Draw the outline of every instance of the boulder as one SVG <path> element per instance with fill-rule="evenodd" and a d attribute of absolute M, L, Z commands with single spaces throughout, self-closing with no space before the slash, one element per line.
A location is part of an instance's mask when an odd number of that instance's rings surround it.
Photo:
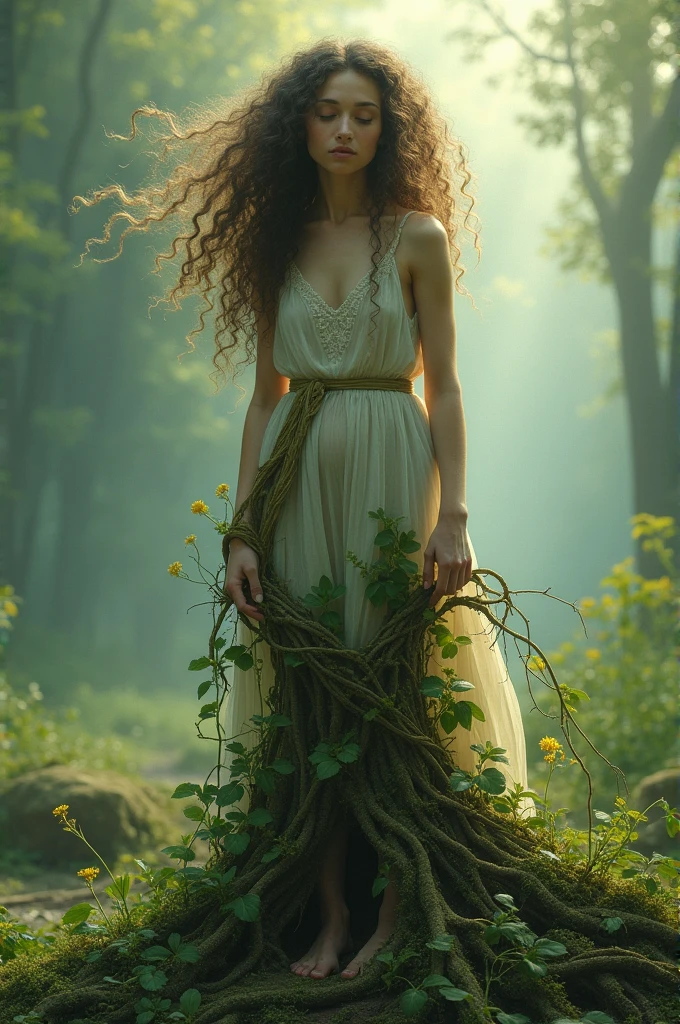
<path fill-rule="evenodd" d="M 111 771 L 78 771 L 64 765 L 54 765 L 32 771 L 4 783 L 0 789 L 0 848 L 29 853 L 43 866 L 97 865 L 92 854 L 78 837 L 64 831 L 63 826 L 51 811 L 59 805 L 68 804 L 67 818 L 74 818 L 89 842 L 112 867 L 117 857 L 124 853 L 139 855 L 151 846 L 165 845 L 168 834 L 168 802 L 165 796 L 149 785 Z"/>
<path fill-rule="evenodd" d="M 664 798 L 673 807 L 680 807 L 680 765 L 662 769 L 640 780 L 632 792 L 629 806 L 642 812 L 657 799 Z M 664 813 L 659 806 L 648 813 L 648 822 L 640 824 L 638 838 L 632 847 L 650 858 L 654 851 L 680 860 L 680 833 L 671 839 L 667 833 Z"/>

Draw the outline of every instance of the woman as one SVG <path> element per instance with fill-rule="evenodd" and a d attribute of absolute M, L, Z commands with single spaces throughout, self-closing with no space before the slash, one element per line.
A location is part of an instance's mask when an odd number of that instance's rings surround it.
<path fill-rule="evenodd" d="M 416 395 L 392 390 L 342 388 L 327 392 L 306 439 L 296 482 L 279 517 L 273 551 L 275 567 L 295 595 L 303 597 L 323 574 L 347 588 L 342 609 L 346 645 L 360 649 L 373 637 L 385 614 L 366 597 L 364 580 L 346 561 L 347 549 L 370 561 L 376 528 L 366 512 L 380 507 L 403 520 L 427 544 L 419 560 L 424 589 L 434 586 L 429 604 L 433 609 L 445 596 L 463 592 L 470 581 L 474 556 L 467 530 L 464 413 L 455 357 L 454 278 L 450 249 L 462 191 L 455 192 L 445 160 L 446 130 L 420 83 L 395 55 L 368 43 L 323 43 L 294 59 L 279 81 L 281 91 L 305 81 L 304 139 L 295 158 L 310 181 L 309 196 L 298 196 L 300 225 L 273 324 L 258 333 L 255 387 L 245 421 L 236 504 L 238 509 L 250 492 L 259 467 L 267 461 L 297 392 L 289 391 L 289 378 L 415 378 L 424 370 L 426 410 Z M 467 633 L 474 642 L 460 650 L 455 665 L 458 675 L 473 683 L 486 721 L 467 735 L 456 752 L 456 764 L 472 768 L 469 743 L 487 739 L 506 749 L 510 766 L 506 774 L 527 787 L 521 716 L 512 684 L 478 614 L 460 606 L 447 620 L 455 636 Z M 349 939 L 349 916 L 342 891 L 348 827 L 343 822 L 330 837 L 319 871 L 323 928 L 307 954 L 290 965 L 296 974 L 321 979 L 336 971 Z M 240 613 L 261 624 L 267 621 L 267 596 L 258 574 L 258 554 L 237 535 L 230 540 L 226 588 Z M 226 735 L 239 734 L 273 683 L 274 673 L 266 653 L 259 690 L 253 672 L 236 670 L 227 708 Z M 351 979 L 391 934 L 398 897 L 393 880 L 385 888 L 376 932 L 343 969 L 341 977 Z M 292 177 L 301 168 L 283 162 L 278 175 Z M 241 642 L 253 642 L 246 627 L 240 627 Z M 442 666 L 434 655 L 429 670 L 434 675 Z M 464 182 L 470 179 L 458 149 Z"/>
<path fill-rule="evenodd" d="M 140 117 L 158 118 L 170 127 L 160 154 L 186 146 L 187 156 L 154 184 L 131 195 L 114 185 L 79 200 L 87 206 L 114 195 L 124 207 L 110 218 L 100 243 L 108 240 L 117 219 L 127 224 L 123 236 L 175 217 L 187 223 L 157 264 L 186 248 L 178 281 L 167 297 L 175 304 L 189 293 L 203 293 L 207 313 L 217 308 L 215 367 L 228 372 L 239 345 L 256 365 L 254 389 L 245 420 L 234 518 L 225 541 L 225 592 L 237 607 L 237 641 L 257 648 L 253 669 L 235 668 L 226 708 L 225 732 L 252 750 L 259 736 L 250 719 L 272 706 L 290 716 L 293 729 L 279 743 L 296 772 L 278 780 L 272 830 L 287 843 L 287 870 L 274 863 L 281 892 L 271 895 L 256 843 L 252 842 L 237 879 L 253 883 L 276 936 L 307 902 L 310 859 L 317 860 L 322 928 L 307 954 L 289 964 L 294 973 L 319 980 L 337 972 L 350 936 L 343 887 L 348 822 L 357 823 L 388 866 L 376 931 L 343 968 L 341 978 L 354 979 L 394 930 L 396 906 L 416 902 L 436 884 L 453 893 L 463 883 L 448 866 L 448 851 L 461 841 L 456 818 L 473 812 L 451 798 L 450 775 L 454 765 L 471 772 L 485 743 L 496 749 L 508 785 L 527 786 L 524 735 L 518 702 L 487 617 L 478 610 L 475 554 L 468 534 L 465 486 L 465 423 L 455 355 L 454 288 L 464 293 L 458 231 L 466 228 L 477 246 L 468 163 L 420 79 L 394 52 L 370 42 L 323 41 L 294 55 L 224 116 L 208 110 L 181 129 L 169 113 L 142 107 L 132 117 L 134 139 Z M 337 741 L 357 731 L 361 758 L 343 770 L 350 783 L 317 785 L 307 756 L 328 740 Z M 391 602 L 366 588 L 366 570 L 376 556 L 376 519 L 403 544 L 391 580 Z M 299 603 L 324 576 L 338 591 L 326 606 L 328 629 Z M 454 727 L 440 710 L 464 689 L 473 689 L 465 726 Z M 428 800 L 443 805 L 446 819 L 435 828 Z M 392 795 L 388 767 L 404 779 L 400 793 Z M 429 937 L 448 920 L 438 912 L 427 923 Z M 400 929 L 410 936 L 421 924 L 402 915 Z M 420 684 L 428 674 L 436 680 L 427 704 Z M 423 372 L 425 404 L 413 392 L 413 382 Z M 408 879 L 413 857 L 420 863 L 418 878 Z M 432 832 L 426 844 L 416 838 L 419 828 Z"/>

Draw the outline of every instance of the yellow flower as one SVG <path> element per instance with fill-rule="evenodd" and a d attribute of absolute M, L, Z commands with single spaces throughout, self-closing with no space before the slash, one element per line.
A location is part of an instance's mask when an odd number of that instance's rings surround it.
<path fill-rule="evenodd" d="M 221 483 L 216 489 L 215 493 L 217 497 L 226 497 L 229 491 L 229 485 L 225 483 Z"/>
<path fill-rule="evenodd" d="M 555 753 L 549 753 L 545 755 L 544 756 L 544 761 L 551 763 L 555 762 Z"/>
<path fill-rule="evenodd" d="M 189 545 L 194 544 L 196 539 L 196 535 L 192 534 L 191 534 L 185 538 L 185 545 Z"/>
<path fill-rule="evenodd" d="M 178 577 L 182 570 L 182 562 L 177 561 L 168 566 L 168 572 L 173 576 Z"/>
<path fill-rule="evenodd" d="M 18 608 L 16 604 L 12 600 L 4 599 L 4 611 L 8 616 L 12 617 L 16 617 L 18 614 Z"/>
<path fill-rule="evenodd" d="M 546 736 L 539 741 L 539 748 L 544 751 L 555 752 L 562 749 L 562 745 L 554 738 Z"/>
<path fill-rule="evenodd" d="M 569 764 L 572 765 L 578 763 L 577 759 L 575 758 L 571 758 Z"/>
<path fill-rule="evenodd" d="M 209 508 L 207 504 L 203 501 L 199 499 L 193 502 L 191 506 L 191 512 L 194 514 L 207 514 Z"/>
<path fill-rule="evenodd" d="M 69 808 L 69 805 L 63 804 L 55 808 L 52 813 L 55 817 L 59 817 L 66 814 Z"/>
<path fill-rule="evenodd" d="M 592 597 L 583 597 L 580 603 L 581 610 L 590 610 L 595 606 L 596 602 Z"/>
<path fill-rule="evenodd" d="M 596 661 L 600 659 L 601 653 L 599 649 L 595 648 L 590 648 L 585 651 L 586 657 L 592 661 Z"/>
<path fill-rule="evenodd" d="M 534 670 L 541 671 L 546 668 L 546 664 L 544 660 L 538 656 L 532 656 L 529 660 L 529 667 Z"/>
<path fill-rule="evenodd" d="M 83 878 L 87 882 L 85 883 L 91 884 L 96 878 L 99 873 L 100 869 L 97 867 L 89 867 L 77 871 L 77 875 Z"/>

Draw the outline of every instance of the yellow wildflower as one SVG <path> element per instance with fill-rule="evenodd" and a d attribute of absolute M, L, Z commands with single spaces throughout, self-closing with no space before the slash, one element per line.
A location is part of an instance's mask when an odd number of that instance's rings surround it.
<path fill-rule="evenodd" d="M 539 748 L 544 751 L 555 752 L 562 749 L 562 745 L 554 738 L 546 736 L 539 741 Z"/>
<path fill-rule="evenodd" d="M 52 813 L 55 817 L 59 817 L 65 815 L 69 808 L 69 805 L 63 804 L 55 808 Z"/>
<path fill-rule="evenodd" d="M 585 651 L 586 656 L 589 660 L 596 661 L 600 659 L 601 653 L 599 649 L 595 648 L 590 648 Z"/>
<path fill-rule="evenodd" d="M 182 562 L 177 561 L 168 566 L 168 572 L 173 576 L 178 577 L 182 570 Z"/>
<path fill-rule="evenodd" d="M 77 875 L 85 880 L 87 884 L 92 884 L 96 878 L 99 873 L 100 869 L 97 867 L 88 867 L 77 871 Z"/>
<path fill-rule="evenodd" d="M 185 545 L 189 545 L 194 544 L 196 539 L 196 535 L 193 534 L 189 534 L 185 539 Z"/>
<path fill-rule="evenodd" d="M 217 497 L 222 497 L 226 498 L 229 491 L 229 485 L 225 483 L 221 483 L 216 489 L 215 493 Z"/>
<path fill-rule="evenodd" d="M 546 754 L 544 756 L 544 761 L 551 763 L 554 763 L 555 759 L 555 754 L 556 753 L 553 752 Z"/>
<path fill-rule="evenodd" d="M 544 660 L 538 656 L 532 656 L 529 660 L 529 667 L 534 670 L 541 671 L 546 668 L 546 664 Z"/>
<path fill-rule="evenodd" d="M 200 515 L 206 514 L 209 510 L 208 505 L 203 501 L 199 499 L 193 502 L 191 506 L 191 512 L 194 514 Z"/>
<path fill-rule="evenodd" d="M 581 610 L 590 610 L 596 605 L 596 601 L 591 597 L 583 597 L 580 603 Z"/>
<path fill-rule="evenodd" d="M 569 764 L 572 765 L 578 763 L 577 759 L 575 758 L 571 758 Z"/>
<path fill-rule="evenodd" d="M 18 608 L 14 601 L 5 598 L 3 607 L 6 614 L 11 617 L 16 617 L 18 614 Z"/>

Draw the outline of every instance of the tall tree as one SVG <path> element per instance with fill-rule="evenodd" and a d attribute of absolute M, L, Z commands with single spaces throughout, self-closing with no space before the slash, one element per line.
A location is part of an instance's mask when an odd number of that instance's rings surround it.
<path fill-rule="evenodd" d="M 558 257 L 564 270 L 578 270 L 614 287 L 618 309 L 620 363 L 628 416 L 633 472 L 633 512 L 675 515 L 680 497 L 680 440 L 676 417 L 680 371 L 680 350 L 677 297 L 679 267 L 654 267 L 652 253 L 655 209 L 665 198 L 662 182 L 678 178 L 677 154 L 680 143 L 680 81 L 676 58 L 680 10 L 676 0 L 553 0 L 530 16 L 525 29 L 518 29 L 492 0 L 463 0 L 477 12 L 472 24 L 461 25 L 452 36 L 464 44 L 469 60 L 482 59 L 491 43 L 511 39 L 519 50 L 518 73 L 536 107 L 519 119 L 538 146 L 571 145 L 577 164 L 570 193 L 561 201 L 562 224 L 550 233 L 548 251 Z M 652 293 L 655 280 L 670 286 L 676 298 L 674 318 L 655 318 Z M 637 557 L 642 573 L 656 571 L 653 558 L 640 548 Z M 665 365 L 665 350 L 670 339 L 670 366 Z"/>

